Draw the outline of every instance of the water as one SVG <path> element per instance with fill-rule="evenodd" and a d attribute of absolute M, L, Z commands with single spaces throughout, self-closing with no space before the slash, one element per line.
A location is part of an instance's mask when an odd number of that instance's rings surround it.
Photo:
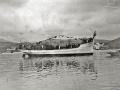
<path fill-rule="evenodd" d="M 94 56 L 81 56 L 73 57 L 75 56 L 69 57 L 48 57 L 30 58 L 26 59 L 22 58 L 22 53 L 5 54 L 1 54 L 0 57 L 0 90 L 120 90 L 120 78 L 119 80 L 120 74 L 120 57 L 112 57 L 108 56 L 103 52 L 99 51 L 95 51 Z"/>

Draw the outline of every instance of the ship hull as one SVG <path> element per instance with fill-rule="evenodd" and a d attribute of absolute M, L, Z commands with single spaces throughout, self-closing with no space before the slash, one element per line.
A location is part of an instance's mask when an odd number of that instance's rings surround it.
<path fill-rule="evenodd" d="M 72 54 L 23 54 L 23 57 L 25 57 L 25 55 L 28 55 L 30 57 L 66 57 L 69 56 L 67 57 L 76 56 L 90 56 L 94 54 L 92 53 L 80 53 L 76 54 L 74 53 Z"/>
<path fill-rule="evenodd" d="M 21 53 L 22 51 L 25 55 L 34 56 L 71 56 L 86 55 L 93 55 L 93 43 L 86 43 L 88 44 L 83 44 L 81 45 L 77 48 L 65 49 L 51 50 L 20 50 Z"/>

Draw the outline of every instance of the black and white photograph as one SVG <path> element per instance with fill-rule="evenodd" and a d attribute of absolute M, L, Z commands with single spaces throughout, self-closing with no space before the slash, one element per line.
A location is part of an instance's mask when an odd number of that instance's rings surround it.
<path fill-rule="evenodd" d="M 59 0 L 0 0 L 0 90 L 120 90 L 120 0 Z"/>

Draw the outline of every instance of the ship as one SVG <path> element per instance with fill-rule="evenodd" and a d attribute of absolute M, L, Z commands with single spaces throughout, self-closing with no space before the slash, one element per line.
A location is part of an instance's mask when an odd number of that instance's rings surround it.
<path fill-rule="evenodd" d="M 93 51 L 94 39 L 96 35 L 96 33 L 95 31 L 92 38 L 90 39 L 93 39 L 89 42 L 83 43 L 85 44 L 79 44 L 81 45 L 76 48 L 62 49 L 48 50 L 22 50 L 20 49 L 19 51 L 24 53 L 23 56 L 24 58 L 26 55 L 30 57 L 33 56 L 46 56 L 44 57 L 49 56 L 71 56 L 86 55 L 93 55 Z"/>

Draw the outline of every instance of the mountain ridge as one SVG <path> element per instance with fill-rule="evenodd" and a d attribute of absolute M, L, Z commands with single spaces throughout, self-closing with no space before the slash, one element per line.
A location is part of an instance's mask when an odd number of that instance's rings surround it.
<path fill-rule="evenodd" d="M 117 38 L 106 43 L 106 45 L 108 45 L 110 49 L 120 49 L 120 37 Z"/>
<path fill-rule="evenodd" d="M 14 42 L 4 39 L 0 38 L 0 52 L 6 52 L 7 50 L 7 48 L 10 48 L 15 47 L 13 48 L 17 47 L 18 43 Z"/>
<path fill-rule="evenodd" d="M 98 39 L 95 39 L 94 42 L 97 43 L 105 43 L 105 47 L 106 46 L 110 47 L 107 49 L 120 49 L 120 37 L 117 38 L 113 40 Z M 16 48 L 17 47 L 19 43 L 15 42 L 14 42 L 0 38 L 0 51 L 6 51 L 8 47 L 9 48 L 13 48 L 12 47 Z M 53 45 L 57 45 L 62 44 L 60 45 L 64 44 L 65 45 L 67 43 L 71 43 L 69 42 L 74 43 L 78 43 L 81 41 L 79 40 L 75 40 L 75 39 L 68 41 L 70 40 L 63 41 L 65 40 L 61 40 L 57 39 L 59 40 L 55 39 L 57 40 L 45 40 L 41 41 L 43 42 L 43 44 L 53 43 Z M 33 42 L 21 42 L 24 44 L 30 44 Z"/>

